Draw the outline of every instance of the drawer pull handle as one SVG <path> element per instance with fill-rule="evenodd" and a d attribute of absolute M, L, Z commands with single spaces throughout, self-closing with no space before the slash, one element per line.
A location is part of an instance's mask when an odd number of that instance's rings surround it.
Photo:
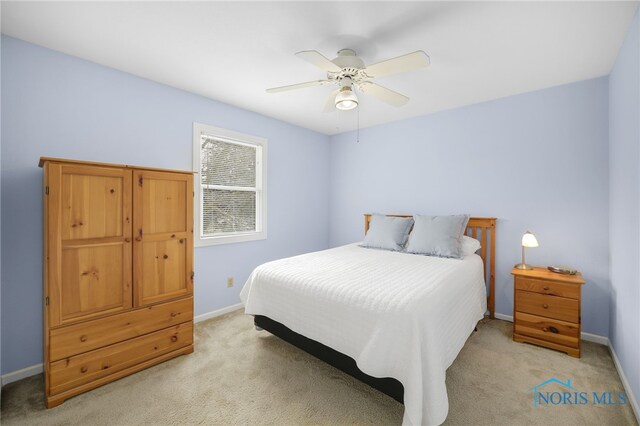
<path fill-rule="evenodd" d="M 543 308 L 546 309 L 550 308 L 549 307 L 549 305 L 547 304 L 543 304 Z"/>
<path fill-rule="evenodd" d="M 87 337 L 86 335 L 82 335 L 80 338 L 81 343 L 82 342 L 86 342 L 87 341 Z"/>
<path fill-rule="evenodd" d="M 546 286 L 542 288 L 544 289 L 543 290 L 547 291 L 550 289 L 548 288 L 550 287 Z"/>
<path fill-rule="evenodd" d="M 552 326 L 550 328 L 549 326 L 549 330 L 553 333 L 556 334 L 560 331 L 558 329 Z"/>
<path fill-rule="evenodd" d="M 176 317 L 178 314 L 179 313 L 173 312 L 169 315 L 172 317 Z"/>
<path fill-rule="evenodd" d="M 89 369 L 85 366 L 84 366 L 82 367 L 81 368 L 81 373 L 86 373 L 88 370 Z"/>
<path fill-rule="evenodd" d="M 546 327 L 545 326 L 542 330 L 545 332 L 548 332 L 550 330 Z"/>
<path fill-rule="evenodd" d="M 174 335 L 174 336 L 171 337 L 171 341 L 173 342 L 177 342 L 178 338 L 178 337 Z"/>

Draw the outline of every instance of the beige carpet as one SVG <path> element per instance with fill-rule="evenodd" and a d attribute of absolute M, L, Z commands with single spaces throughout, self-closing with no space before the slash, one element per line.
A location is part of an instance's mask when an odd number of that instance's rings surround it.
<path fill-rule="evenodd" d="M 401 423 L 403 406 L 395 401 L 267 333 L 254 331 L 251 318 L 239 311 L 196 325 L 196 353 L 175 359 L 66 401 L 63 405 L 49 410 L 44 409 L 41 375 L 5 386 L 2 393 L 1 418 L 3 425 L 25 424 L 42 425 L 203 425 L 373 424 L 396 425 Z M 495 320 L 483 320 L 447 373 L 447 385 L 450 403 L 447 425 L 518 425 L 522 424 L 603 425 L 637 424 L 629 405 L 603 406 L 554 406 L 533 408 L 530 388 L 554 376 L 563 380 L 570 378 L 574 387 L 582 391 L 624 391 L 606 346 L 584 342 L 582 359 L 576 359 L 557 352 L 511 341 L 511 323 Z"/>

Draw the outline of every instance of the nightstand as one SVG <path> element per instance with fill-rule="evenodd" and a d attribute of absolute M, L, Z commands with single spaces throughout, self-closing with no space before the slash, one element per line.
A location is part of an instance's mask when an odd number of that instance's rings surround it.
<path fill-rule="evenodd" d="M 514 299 L 513 340 L 517 342 L 526 342 L 565 352 L 569 355 L 580 358 L 580 344 L 581 322 L 580 312 L 581 300 L 581 288 L 584 282 L 581 274 L 567 275 L 552 272 L 545 268 L 535 268 L 531 270 L 513 269 L 514 281 Z"/>

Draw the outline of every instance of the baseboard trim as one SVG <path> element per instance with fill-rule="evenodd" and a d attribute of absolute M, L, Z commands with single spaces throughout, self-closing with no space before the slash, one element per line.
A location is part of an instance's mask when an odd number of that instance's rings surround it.
<path fill-rule="evenodd" d="M 235 311 L 244 307 L 242 303 L 238 303 L 233 305 L 213 311 L 209 312 L 196 316 L 195 315 L 194 322 L 196 323 L 216 317 Z"/>
<path fill-rule="evenodd" d="M 43 363 L 38 364 L 34 365 L 2 375 L 0 379 L 0 385 L 3 386 L 10 383 L 32 376 L 39 374 L 43 372 Z"/>
<path fill-rule="evenodd" d="M 513 322 L 513 316 L 499 313 L 495 313 L 495 318 L 498 319 L 510 322 Z"/>
<path fill-rule="evenodd" d="M 584 332 L 581 332 L 581 339 L 587 341 L 609 346 L 609 339 L 605 336 L 598 335 Z"/>
<path fill-rule="evenodd" d="M 640 407 L 624 372 L 621 365 L 613 346 L 609 340 L 608 342 L 608 346 L 614 362 L 617 371 L 620 377 L 627 396 L 629 400 L 637 421 L 640 423 Z"/>
<path fill-rule="evenodd" d="M 581 332 L 581 339 L 587 341 L 609 346 L 609 341 L 607 337 L 590 333 Z M 509 322 L 513 322 L 513 316 L 499 313 L 495 313 L 495 318 Z"/>

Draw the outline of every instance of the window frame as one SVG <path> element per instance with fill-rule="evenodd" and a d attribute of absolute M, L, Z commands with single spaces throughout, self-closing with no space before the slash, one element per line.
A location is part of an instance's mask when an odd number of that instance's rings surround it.
<path fill-rule="evenodd" d="M 193 122 L 193 159 L 192 168 L 196 175 L 194 187 L 194 246 L 199 247 L 267 239 L 267 139 L 200 123 Z M 201 179 L 201 138 L 203 134 L 225 142 L 253 146 L 261 148 L 257 152 L 261 151 L 261 155 L 257 155 L 256 168 L 256 231 L 227 233 L 213 236 L 203 236 L 201 232 L 203 221 L 202 207 L 203 203 L 202 199 L 203 195 Z M 237 187 L 229 187 L 232 189 Z"/>

